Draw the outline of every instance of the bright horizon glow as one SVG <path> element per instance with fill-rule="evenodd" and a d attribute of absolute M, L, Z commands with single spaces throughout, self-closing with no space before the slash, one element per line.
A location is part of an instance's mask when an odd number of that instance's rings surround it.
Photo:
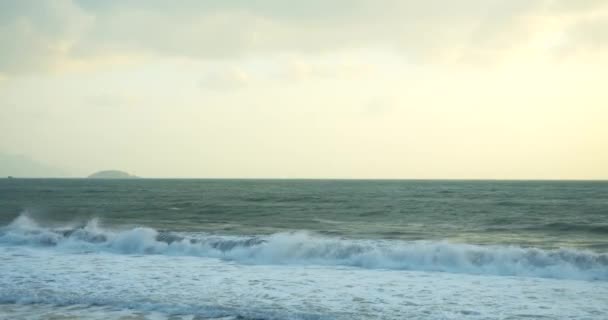
<path fill-rule="evenodd" d="M 187 1 L 112 1 L 64 0 L 56 1 L 5 1 L 0 4 L 0 37 L 3 54 L 0 58 L 0 175 L 79 177 L 110 168 L 152 178 L 448 179 L 567 180 L 608 180 L 608 33 L 608 2 L 555 0 L 375 1 L 312 1 L 300 3 L 269 0 L 257 2 Z"/>

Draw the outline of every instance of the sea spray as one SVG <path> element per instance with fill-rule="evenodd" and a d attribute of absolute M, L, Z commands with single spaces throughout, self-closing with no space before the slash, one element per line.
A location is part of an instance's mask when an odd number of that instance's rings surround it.
<path fill-rule="evenodd" d="M 44 227 L 25 215 L 21 215 L 8 225 L 0 228 L 0 244 L 45 247 L 52 250 L 65 250 L 69 252 L 105 252 L 117 254 L 150 254 L 176 256 L 193 256 L 226 260 L 253 265 L 316 265 L 357 267 L 362 268 L 425 271 L 510 276 L 525 276 L 563 279 L 608 280 L 608 254 L 567 248 L 550 250 L 512 246 L 486 246 L 438 241 L 357 240 L 327 237 L 304 231 L 279 233 L 261 236 L 224 236 L 199 233 L 184 234 L 166 231 L 160 232 L 152 228 L 140 227 L 122 230 L 102 228 L 96 218 L 79 227 L 70 226 L 55 228 Z"/>

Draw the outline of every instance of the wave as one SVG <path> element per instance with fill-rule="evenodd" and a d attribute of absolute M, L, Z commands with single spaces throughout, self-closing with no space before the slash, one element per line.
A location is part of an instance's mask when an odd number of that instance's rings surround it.
<path fill-rule="evenodd" d="M 46 316 L 37 319 L 164 319 L 179 319 L 183 318 L 217 320 L 277 320 L 282 319 L 305 320 L 313 320 L 336 319 L 330 315 L 307 313 L 276 311 L 253 307 L 246 308 L 228 307 L 216 305 L 176 304 L 145 302 L 129 302 L 113 298 L 100 299 L 99 297 L 73 296 L 66 297 L 58 296 L 53 297 L 41 295 L 22 297 L 16 297 L 0 293 L 0 307 L 4 304 L 10 304 L 14 306 L 8 310 L 14 313 L 8 313 L 10 318 L 23 319 L 32 314 L 32 310 L 37 314 L 42 314 Z M 0 316 L 7 315 L 5 310 L 0 309 Z M 25 310 L 20 310 L 15 306 L 23 306 Z M 146 318 L 146 313 L 151 316 Z M 55 312 L 57 316 L 53 317 Z"/>
<path fill-rule="evenodd" d="M 141 227 L 124 230 L 103 229 L 95 218 L 84 225 L 53 228 L 41 226 L 26 215 L 21 215 L 8 225 L 0 229 L 0 244 L 45 247 L 74 252 L 108 252 L 118 254 L 132 254 L 183 255 L 222 259 L 244 264 L 315 265 L 345 266 L 375 269 L 430 271 L 507 276 L 526 276 L 562 279 L 608 280 L 608 254 L 585 250 L 565 249 L 548 250 L 510 246 L 486 246 L 445 242 L 377 240 L 355 240 L 326 237 L 306 232 L 279 233 L 265 236 L 221 236 L 195 233 L 189 234 L 160 231 L 151 228 Z"/>
<path fill-rule="evenodd" d="M 608 224 L 594 223 L 584 224 L 578 223 L 556 222 L 541 224 L 532 224 L 516 225 L 512 224 L 510 220 L 506 219 L 495 219 L 490 227 L 483 229 L 486 231 L 522 230 L 531 231 L 544 231 L 567 232 L 582 232 L 592 234 L 608 234 Z"/>
<path fill-rule="evenodd" d="M 577 232 L 579 231 L 591 233 L 608 234 L 608 224 L 587 224 L 565 223 L 559 223 L 550 223 L 543 225 L 538 229 L 543 230 L 552 230 L 564 232 L 568 232 L 570 231 Z"/>
<path fill-rule="evenodd" d="M 105 319 L 175 319 L 173 316 L 181 316 L 176 319 L 187 318 L 193 319 L 224 320 L 278 320 L 282 319 L 305 320 L 322 320 L 336 319 L 331 315 L 275 310 L 270 310 L 266 308 L 253 306 L 245 307 L 231 307 L 218 305 L 192 304 L 183 303 L 175 304 L 145 301 L 127 301 L 115 298 L 90 297 L 83 295 L 67 295 L 69 296 L 39 294 L 25 297 L 16 297 L 12 295 L 5 295 L 0 292 L 0 305 L 7 304 L 24 306 L 31 316 L 31 310 L 41 309 L 41 314 L 46 314 L 51 320 L 54 311 L 58 314 L 57 319 L 92 319 L 96 318 Z M 29 317 L 20 317 L 18 313 L 14 318 L 19 319 L 25 318 L 30 319 Z M 145 318 L 146 313 L 153 315 Z M 4 315 L 0 308 L 0 317 Z"/>

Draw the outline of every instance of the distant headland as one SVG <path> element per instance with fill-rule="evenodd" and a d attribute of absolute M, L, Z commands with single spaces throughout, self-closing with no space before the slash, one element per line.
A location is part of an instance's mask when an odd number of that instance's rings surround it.
<path fill-rule="evenodd" d="M 123 171 L 115 170 L 102 170 L 104 171 L 99 171 L 95 173 L 88 176 L 89 179 L 129 179 L 140 178 L 136 176 Z"/>

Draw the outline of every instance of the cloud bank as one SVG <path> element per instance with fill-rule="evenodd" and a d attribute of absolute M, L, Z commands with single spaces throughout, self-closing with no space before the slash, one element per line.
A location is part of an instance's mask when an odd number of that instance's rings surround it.
<path fill-rule="evenodd" d="M 97 64 L 102 61 L 133 57 L 168 56 L 195 59 L 230 59 L 265 54 L 330 52 L 336 50 L 377 47 L 396 51 L 409 60 L 435 63 L 490 62 L 499 61 L 512 52 L 532 47 L 542 50 L 565 52 L 581 52 L 605 50 L 608 40 L 608 5 L 607 1 L 529 0 L 478 0 L 444 1 L 387 0 L 383 1 L 361 0 L 310 1 L 302 2 L 273 0 L 259 1 L 161 1 L 118 1 L 68 0 L 47 1 L 21 0 L 0 2 L 0 39 L 3 53 L 0 57 L 0 72 L 6 74 L 60 70 L 70 65 Z"/>

